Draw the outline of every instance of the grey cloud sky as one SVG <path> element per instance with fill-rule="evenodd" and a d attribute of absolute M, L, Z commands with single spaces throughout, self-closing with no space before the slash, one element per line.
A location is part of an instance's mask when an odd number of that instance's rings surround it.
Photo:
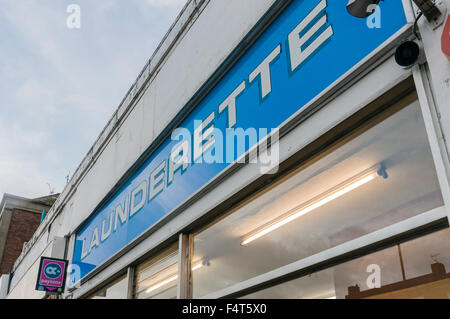
<path fill-rule="evenodd" d="M 187 0 L 2 0 L 0 7 L 0 110 L 0 197 L 5 192 L 23 196 L 35 197 L 49 194 L 49 182 L 57 193 L 64 187 L 66 174 L 72 174 L 122 99 Z M 73 3 L 81 6 L 81 29 L 70 29 L 66 28 L 67 6 Z"/>

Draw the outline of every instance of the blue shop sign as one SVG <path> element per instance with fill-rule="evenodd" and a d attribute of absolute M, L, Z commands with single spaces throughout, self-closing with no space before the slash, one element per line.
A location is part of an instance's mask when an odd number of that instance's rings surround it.
<path fill-rule="evenodd" d="M 347 0 L 294 0 L 259 37 L 184 120 L 175 132 L 176 138 L 168 137 L 134 174 L 86 223 L 76 236 L 73 259 L 74 267 L 79 266 L 79 271 L 74 271 L 71 278 L 72 284 L 103 263 L 198 191 L 244 153 L 297 112 L 406 25 L 407 24 L 401 0 L 380 2 L 379 10 L 381 27 L 370 28 L 366 20 L 351 16 L 346 10 Z M 245 131 L 257 128 L 258 134 L 257 139 L 251 139 L 242 145 L 232 145 L 233 153 L 231 157 L 226 153 L 227 142 L 219 143 L 221 134 L 226 139 L 233 133 L 233 129 Z M 207 155 L 217 161 L 203 159 Z"/>

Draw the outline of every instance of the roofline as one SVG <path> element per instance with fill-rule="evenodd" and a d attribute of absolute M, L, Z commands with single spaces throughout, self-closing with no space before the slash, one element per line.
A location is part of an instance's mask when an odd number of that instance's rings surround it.
<path fill-rule="evenodd" d="M 50 205 L 44 201 L 39 200 L 42 198 L 49 197 L 47 196 L 35 198 L 28 198 L 21 196 L 8 193 L 4 193 L 3 196 L 3 197 L 0 203 L 0 209 L 4 206 L 4 202 L 8 199 L 18 200 L 25 201 L 30 203 L 34 203 L 43 205 L 51 207 L 53 205 Z"/>
<path fill-rule="evenodd" d="M 0 219 L 3 214 L 4 209 L 8 209 L 7 204 L 8 200 L 15 201 L 19 201 L 46 207 L 46 208 L 50 209 L 52 205 L 50 205 L 46 202 L 38 199 L 32 199 L 12 194 L 8 193 L 4 193 L 2 199 L 0 203 Z M 35 213 L 39 213 L 36 209 L 26 208 L 21 208 L 19 204 L 16 208 L 21 209 Z"/>

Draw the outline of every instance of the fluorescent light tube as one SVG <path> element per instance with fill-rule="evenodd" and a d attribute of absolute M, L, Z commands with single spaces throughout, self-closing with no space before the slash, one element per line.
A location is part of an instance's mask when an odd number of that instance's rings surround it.
<path fill-rule="evenodd" d="M 149 293 L 170 283 L 178 279 L 178 274 L 176 274 L 160 282 L 149 287 L 149 288 L 144 292 Z M 197 264 L 192 267 L 192 271 L 194 271 L 202 267 L 204 267 L 203 266 L 202 262 L 198 262 Z"/>
<path fill-rule="evenodd" d="M 203 265 L 200 261 L 197 265 L 193 266 L 192 271 L 194 271 L 204 266 Z"/>
<path fill-rule="evenodd" d="M 302 204 L 272 221 L 260 227 L 243 237 L 241 245 L 246 245 L 255 240 L 308 213 L 360 187 L 372 181 L 379 176 L 388 177 L 384 170 L 384 165 L 378 165 L 356 175 L 340 184 Z"/>

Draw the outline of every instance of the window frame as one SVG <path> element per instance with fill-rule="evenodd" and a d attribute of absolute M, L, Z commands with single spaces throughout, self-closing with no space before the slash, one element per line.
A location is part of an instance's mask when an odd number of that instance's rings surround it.
<path fill-rule="evenodd" d="M 412 70 L 412 88 L 417 92 L 418 100 L 426 131 L 437 176 L 443 199 L 443 205 L 428 211 L 339 245 L 249 279 L 201 297 L 206 299 L 227 298 L 236 298 L 289 281 L 345 261 L 353 259 L 393 245 L 402 242 L 448 227 L 450 218 L 449 205 L 450 195 L 446 169 L 442 154 L 442 142 L 437 138 L 440 127 L 437 121 L 437 114 L 431 99 L 431 92 L 427 88 L 426 66 L 415 66 Z M 189 233 L 188 250 L 184 250 L 184 257 L 191 263 L 189 256 L 193 256 L 193 249 L 194 235 L 231 213 L 225 213 L 206 224 Z M 193 298 L 193 285 L 191 273 L 191 267 L 187 269 L 188 279 L 181 283 L 188 292 L 186 298 Z M 392 86 L 386 94 L 392 93 L 396 87 Z M 252 195 L 244 201 L 259 195 Z M 401 83 L 407 83 L 406 79 Z M 370 118 L 365 120 L 370 122 Z"/>

